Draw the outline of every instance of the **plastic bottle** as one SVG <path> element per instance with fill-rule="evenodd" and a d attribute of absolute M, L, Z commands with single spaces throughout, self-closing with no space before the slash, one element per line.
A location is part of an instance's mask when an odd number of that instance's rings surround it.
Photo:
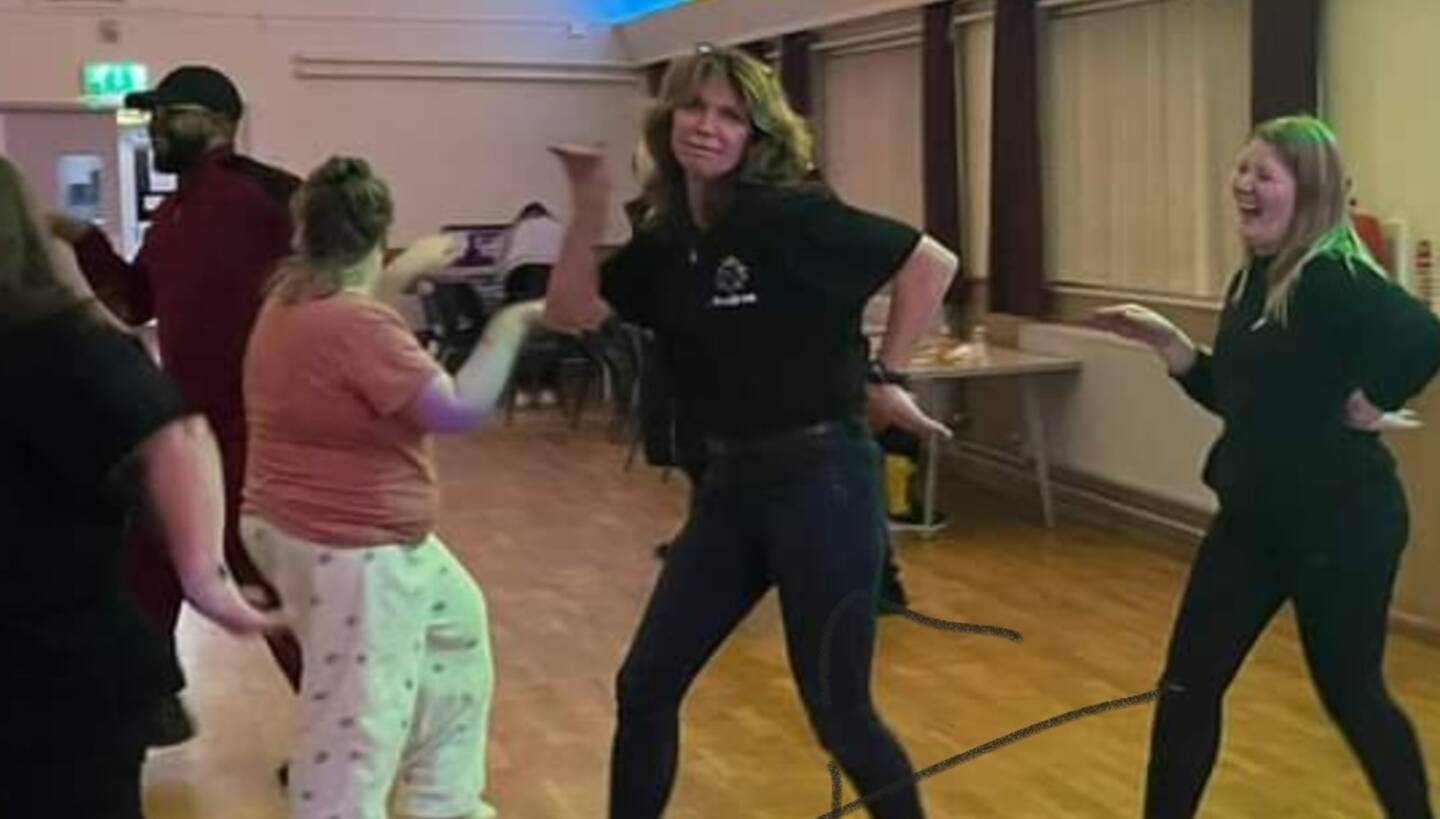
<path fill-rule="evenodd" d="M 989 355 L 987 333 L 986 327 L 982 324 L 976 324 L 972 329 L 970 339 L 970 345 L 974 355 L 979 362 L 984 363 L 989 361 Z"/>

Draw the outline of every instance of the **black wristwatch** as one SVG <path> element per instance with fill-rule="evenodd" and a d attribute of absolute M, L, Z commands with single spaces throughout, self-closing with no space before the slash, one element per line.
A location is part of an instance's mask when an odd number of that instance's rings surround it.
<path fill-rule="evenodd" d="M 905 389 L 909 389 L 911 380 L 905 375 L 891 369 L 882 361 L 877 358 L 869 361 L 867 367 L 866 378 L 867 384 L 880 385 L 890 384 L 899 386 Z"/>

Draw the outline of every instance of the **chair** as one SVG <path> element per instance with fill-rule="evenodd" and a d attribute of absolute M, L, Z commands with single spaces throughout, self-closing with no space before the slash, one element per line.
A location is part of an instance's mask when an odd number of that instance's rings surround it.
<path fill-rule="evenodd" d="M 505 395 L 507 423 L 513 420 L 519 381 L 528 378 L 535 380 L 543 378 L 548 371 L 554 371 L 557 382 L 554 386 L 560 397 L 560 405 L 569 417 L 571 428 L 578 428 L 581 421 L 587 394 L 592 387 L 596 374 L 605 379 L 606 361 L 593 346 L 587 335 L 567 333 L 538 327 L 526 338 L 517 357 L 514 373 Z M 581 371 L 578 388 L 573 400 L 567 401 L 563 384 L 566 380 L 563 376 L 564 370 L 580 367 Z"/>
<path fill-rule="evenodd" d="M 585 342 L 590 356 L 602 365 L 599 369 L 587 370 L 575 410 L 576 424 L 585 409 L 585 402 L 593 391 L 593 377 L 598 373 L 602 378 L 602 395 L 611 402 L 613 410 L 609 436 L 614 440 L 621 440 L 627 427 L 638 411 L 640 382 L 644 364 L 646 331 L 634 325 L 617 322 L 604 326 L 599 332 L 586 335 Z"/>
<path fill-rule="evenodd" d="M 422 340 L 447 372 L 455 373 L 467 359 L 479 340 L 491 315 L 483 301 L 468 282 L 436 282 L 420 297 L 426 328 L 420 335 Z"/>

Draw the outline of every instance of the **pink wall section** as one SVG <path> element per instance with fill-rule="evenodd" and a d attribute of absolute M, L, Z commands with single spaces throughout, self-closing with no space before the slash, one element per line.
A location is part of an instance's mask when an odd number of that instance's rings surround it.
<path fill-rule="evenodd" d="M 249 153 L 302 175 L 335 152 L 370 157 L 397 193 L 396 241 L 402 243 L 450 223 L 507 221 L 524 202 L 538 199 L 563 212 L 569 207 L 563 178 L 544 146 L 554 142 L 604 142 L 618 181 L 611 239 L 623 238 L 627 230 L 618 203 L 633 193 L 626 171 L 645 97 L 641 83 L 610 30 L 590 13 L 588 0 L 305 0 L 133 0 L 100 11 L 89 4 L 59 10 L 48 4 L 0 0 L 0 102 L 72 100 L 80 91 L 80 70 L 85 61 L 134 60 L 148 65 L 153 83 L 177 63 L 204 62 L 222 67 L 236 80 L 249 104 L 243 132 Z M 101 20 L 112 19 L 118 42 L 103 42 Z"/>
<path fill-rule="evenodd" d="M 30 185 L 39 207 L 46 210 L 55 208 L 59 200 L 56 158 L 67 153 L 97 154 L 103 162 L 102 177 L 102 207 L 105 217 L 105 228 L 113 237 L 118 235 L 120 215 L 117 144 L 118 134 L 114 111 L 79 111 L 7 110 L 0 104 L 0 127 L 4 132 L 3 145 L 7 156 L 15 163 Z"/>

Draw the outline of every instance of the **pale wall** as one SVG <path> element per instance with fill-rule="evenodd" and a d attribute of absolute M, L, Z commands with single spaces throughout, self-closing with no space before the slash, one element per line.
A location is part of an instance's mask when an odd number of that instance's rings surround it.
<path fill-rule="evenodd" d="M 621 45 L 580 0 L 419 0 L 404 4 L 374 0 L 308 0 L 304 4 L 279 0 L 133 0 L 109 10 L 89 3 L 81 10 L 58 10 L 42 0 L 0 0 L 0 100 L 66 101 L 80 93 L 80 66 L 87 60 L 137 60 L 148 64 L 155 79 L 175 63 L 198 61 L 221 65 L 237 82 L 251 104 L 244 133 L 246 148 L 258 156 L 302 174 L 332 152 L 357 153 L 373 159 L 395 188 L 399 209 L 396 238 L 402 241 L 449 221 L 507 221 L 524 201 L 538 198 L 565 210 L 564 181 L 543 146 L 556 141 L 604 141 L 618 169 L 626 167 L 644 96 Z M 359 76 L 298 77 L 297 58 L 343 60 L 320 68 Z M 119 24 L 120 42 L 105 45 L 98 34 L 102 18 Z M 624 233 L 617 209 L 612 238 Z M 626 175 L 618 172 L 623 195 L 629 193 Z"/>
<path fill-rule="evenodd" d="M 1322 56 L 1324 61 L 1325 113 L 1337 130 L 1361 200 L 1369 210 L 1408 221 L 1416 239 L 1440 240 L 1440 97 L 1434 89 L 1434 48 L 1440 40 L 1440 4 L 1430 0 L 1328 0 Z M 1398 608 L 1410 615 L 1440 624 L 1440 485 L 1440 387 L 1433 385 L 1414 406 L 1429 425 L 1420 431 L 1393 435 L 1390 440 L 1398 456 L 1411 505 L 1412 541 L 1399 584 Z"/>
<path fill-rule="evenodd" d="M 0 114 L 0 151 L 6 154 L 29 183 L 38 207 L 49 209 L 55 207 L 60 195 L 54 156 L 67 153 L 92 154 L 96 145 L 109 145 L 109 150 L 99 154 L 102 164 L 102 210 L 118 219 L 120 213 L 117 156 L 111 137 L 113 127 L 108 116 L 101 113 L 78 111 L 66 112 L 57 111 L 40 114 L 17 113 Z M 118 224 L 106 224 L 107 229 L 118 230 Z M 28 150 L 34 146 L 44 146 L 44 150 Z M 15 147 L 6 153 L 6 144 Z"/>

